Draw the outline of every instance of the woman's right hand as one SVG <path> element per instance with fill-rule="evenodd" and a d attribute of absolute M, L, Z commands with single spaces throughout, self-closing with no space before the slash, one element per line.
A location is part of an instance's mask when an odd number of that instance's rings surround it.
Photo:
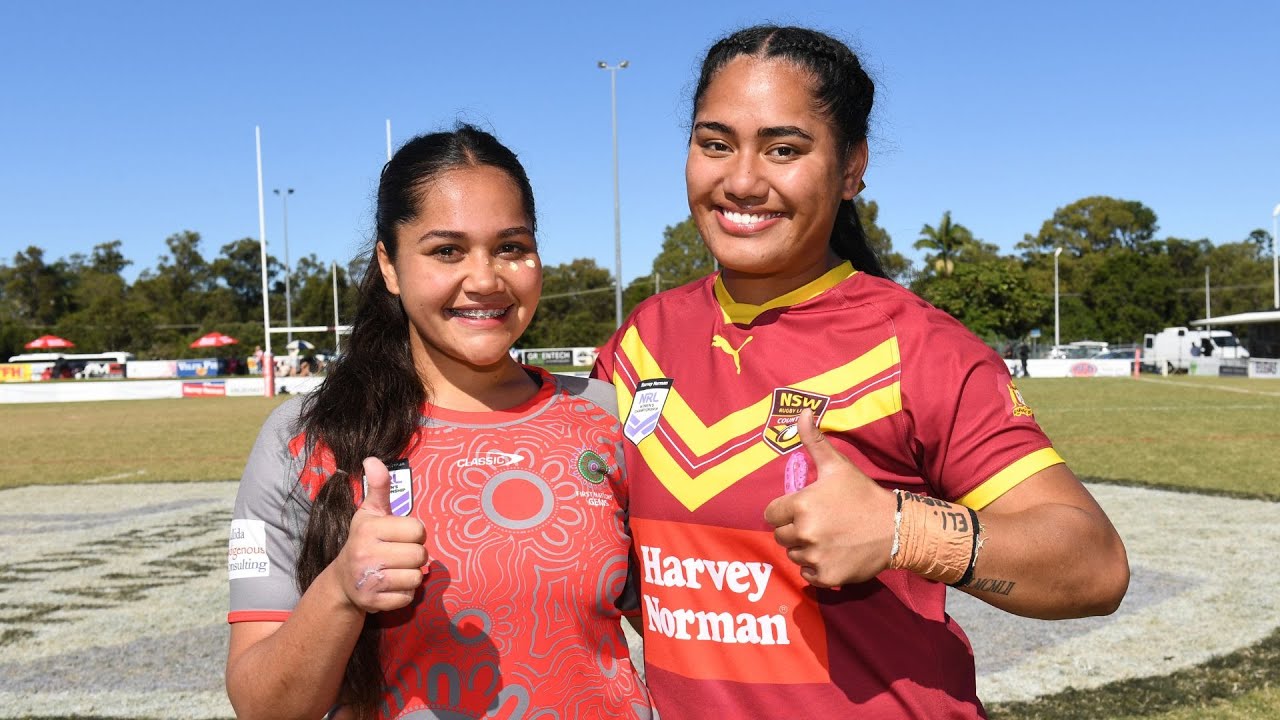
<path fill-rule="evenodd" d="M 343 591 L 352 605 L 366 612 L 376 612 L 393 610 L 409 605 L 423 579 L 422 569 L 427 563 L 424 526 L 418 518 L 395 516 L 390 510 L 390 473 L 378 458 L 370 457 L 363 461 L 366 493 L 362 503 L 352 518 L 347 540 L 333 564 Z"/>

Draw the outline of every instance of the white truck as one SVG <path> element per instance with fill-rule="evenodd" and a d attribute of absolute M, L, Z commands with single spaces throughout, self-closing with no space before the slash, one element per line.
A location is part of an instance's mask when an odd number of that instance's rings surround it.
<path fill-rule="evenodd" d="M 1142 361 L 1144 365 L 1154 365 L 1160 373 L 1170 373 L 1189 370 L 1192 364 L 1201 358 L 1215 358 L 1221 360 L 1241 360 L 1249 358 L 1248 352 L 1231 332 L 1223 330 L 1191 329 L 1184 327 L 1171 327 L 1154 334 L 1144 334 Z"/>

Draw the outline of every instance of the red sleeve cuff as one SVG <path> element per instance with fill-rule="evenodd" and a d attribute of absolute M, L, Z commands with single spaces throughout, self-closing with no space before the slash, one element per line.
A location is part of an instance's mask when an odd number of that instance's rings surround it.
<path fill-rule="evenodd" d="M 229 624 L 244 622 L 283 622 L 287 620 L 291 613 L 290 611 L 268 610 L 244 610 L 242 611 L 233 611 L 228 613 L 227 620 Z"/>

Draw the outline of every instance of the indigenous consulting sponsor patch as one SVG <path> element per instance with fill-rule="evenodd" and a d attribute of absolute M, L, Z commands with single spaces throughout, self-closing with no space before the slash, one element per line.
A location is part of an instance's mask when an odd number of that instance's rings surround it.
<path fill-rule="evenodd" d="M 261 520 L 232 519 L 228 547 L 228 571 L 229 579 L 237 579 L 270 576 L 270 565 L 266 548 L 266 539 L 265 522 Z"/>

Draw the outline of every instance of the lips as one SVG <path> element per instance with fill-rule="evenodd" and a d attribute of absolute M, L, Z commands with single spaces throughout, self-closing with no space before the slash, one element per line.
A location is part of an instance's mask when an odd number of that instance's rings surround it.
<path fill-rule="evenodd" d="M 727 232 L 735 234 L 750 234 L 761 230 L 770 226 L 783 217 L 783 213 L 774 212 L 768 213 L 744 213 L 717 207 L 716 214 L 722 228 Z"/>
<path fill-rule="evenodd" d="M 454 317 L 479 320 L 499 318 L 505 316 L 512 306 L 506 306 L 498 308 L 449 308 L 445 311 L 450 315 Z"/>

